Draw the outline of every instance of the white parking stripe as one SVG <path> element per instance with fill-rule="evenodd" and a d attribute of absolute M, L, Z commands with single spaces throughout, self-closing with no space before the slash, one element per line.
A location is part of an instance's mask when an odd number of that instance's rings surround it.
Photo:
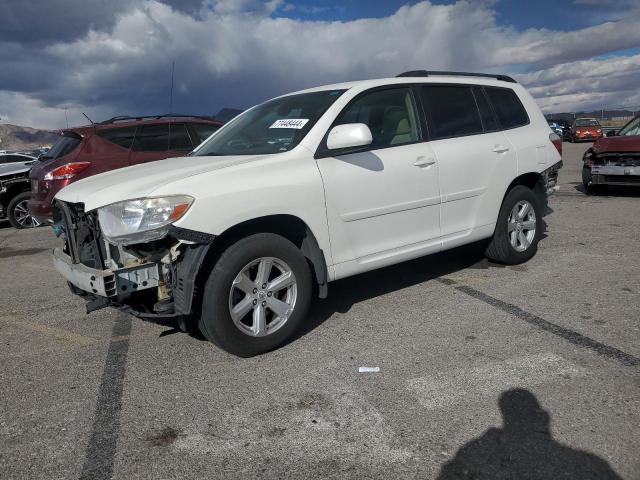
<path fill-rule="evenodd" d="M 580 367 L 557 355 L 549 353 L 545 353 L 515 358 L 489 364 L 473 369 L 462 369 L 443 372 L 437 375 L 416 378 L 408 381 L 409 389 L 414 391 L 420 404 L 428 409 L 441 408 L 452 404 L 466 402 L 478 396 L 494 395 L 510 388 L 538 385 L 563 378 L 563 379 L 586 376 L 588 372 L 585 368 Z"/>

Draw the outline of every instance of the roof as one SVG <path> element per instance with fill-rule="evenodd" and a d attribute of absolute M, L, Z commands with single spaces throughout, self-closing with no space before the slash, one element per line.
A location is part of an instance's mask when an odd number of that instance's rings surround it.
<path fill-rule="evenodd" d="M 510 77 L 501 75 L 466 73 L 464 72 L 441 72 L 415 71 L 401 74 L 401 76 L 390 78 L 384 78 L 346 82 L 326 85 L 310 88 L 286 94 L 286 95 L 317 92 L 327 90 L 346 90 L 357 87 L 363 89 L 392 84 L 431 83 L 441 83 L 476 84 L 495 86 L 512 86 L 518 84 Z M 415 73 L 416 76 L 405 76 L 410 73 Z"/>
<path fill-rule="evenodd" d="M 193 123 L 210 123 L 221 126 L 224 123 L 211 117 L 193 115 L 163 114 L 165 115 L 145 116 L 140 116 L 136 117 L 124 116 L 115 117 L 101 122 L 97 122 L 93 124 L 67 128 L 62 130 L 62 132 L 73 132 L 83 136 L 98 130 L 136 126 L 141 124 L 148 125 L 162 124 L 182 122 Z"/>

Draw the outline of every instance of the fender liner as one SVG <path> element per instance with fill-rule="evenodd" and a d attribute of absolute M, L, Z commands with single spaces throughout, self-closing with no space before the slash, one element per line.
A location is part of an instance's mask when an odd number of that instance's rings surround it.
<path fill-rule="evenodd" d="M 328 293 L 327 274 L 327 267 L 323 251 L 320 248 L 312 232 L 306 227 L 304 237 L 301 246 L 301 252 L 312 264 L 318 286 L 318 297 L 323 299 L 327 297 Z"/>

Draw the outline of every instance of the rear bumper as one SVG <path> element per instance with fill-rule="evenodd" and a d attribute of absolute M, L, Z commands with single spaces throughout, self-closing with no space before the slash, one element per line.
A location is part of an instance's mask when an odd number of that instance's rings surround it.
<path fill-rule="evenodd" d="M 153 288 L 159 286 L 160 276 L 158 265 L 154 263 L 150 263 L 114 270 L 100 270 L 91 268 L 79 263 L 73 263 L 72 258 L 57 247 L 53 252 L 53 262 L 55 267 L 64 278 L 78 289 L 91 294 L 114 299 L 120 294 L 128 294 L 138 291 Z"/>
<path fill-rule="evenodd" d="M 41 223 L 52 223 L 52 210 L 51 203 L 46 201 L 42 201 L 34 200 L 32 197 L 27 203 L 29 211 L 32 217 Z"/>
<path fill-rule="evenodd" d="M 592 184 L 607 185 L 636 186 L 640 186 L 640 166 L 626 166 L 604 165 L 597 165 L 595 164 L 591 166 Z"/>
<path fill-rule="evenodd" d="M 68 179 L 49 181 L 45 181 L 38 178 L 30 177 L 31 189 L 31 197 L 28 202 L 28 206 L 31 216 L 35 218 L 42 223 L 48 222 L 51 223 L 53 218 L 53 209 L 52 205 L 56 194 L 63 188 L 73 181 L 73 179 Z"/>

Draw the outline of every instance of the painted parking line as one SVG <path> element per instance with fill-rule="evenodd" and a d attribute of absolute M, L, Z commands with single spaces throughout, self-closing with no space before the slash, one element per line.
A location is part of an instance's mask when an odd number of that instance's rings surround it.
<path fill-rule="evenodd" d="M 559 380 L 582 377 L 588 374 L 588 370 L 572 363 L 563 357 L 550 353 L 542 353 L 494 362 L 472 369 L 468 368 L 442 372 L 436 375 L 415 378 L 408 381 L 408 387 L 417 397 L 420 405 L 428 409 L 436 409 L 459 403 L 467 402 L 482 396 L 492 396 L 509 389 L 517 387 L 528 387 L 548 383 Z"/>
<path fill-rule="evenodd" d="M 122 405 L 122 397 L 129 344 L 129 335 L 131 331 L 132 323 L 131 316 L 119 313 L 114 325 L 99 389 L 91 435 L 85 454 L 85 458 L 80 477 L 81 480 L 107 480 L 112 478 L 113 465 L 120 428 L 120 413 Z"/>
<path fill-rule="evenodd" d="M 577 346 L 589 349 L 600 355 L 617 361 L 625 366 L 636 366 L 640 365 L 640 358 L 620 350 L 614 347 L 604 344 L 584 335 L 556 324 L 536 315 L 530 313 L 515 305 L 508 303 L 486 294 L 472 287 L 464 285 L 459 285 L 453 280 L 445 277 L 436 279 L 441 283 L 452 286 L 457 290 L 503 311 L 537 328 L 555 335 Z"/>
<path fill-rule="evenodd" d="M 0 322 L 6 323 L 15 326 L 22 328 L 73 344 L 81 346 L 85 346 L 92 345 L 103 340 L 101 339 L 80 334 L 63 329 L 49 326 L 36 322 L 24 320 L 17 320 L 12 318 L 0 317 Z"/>

